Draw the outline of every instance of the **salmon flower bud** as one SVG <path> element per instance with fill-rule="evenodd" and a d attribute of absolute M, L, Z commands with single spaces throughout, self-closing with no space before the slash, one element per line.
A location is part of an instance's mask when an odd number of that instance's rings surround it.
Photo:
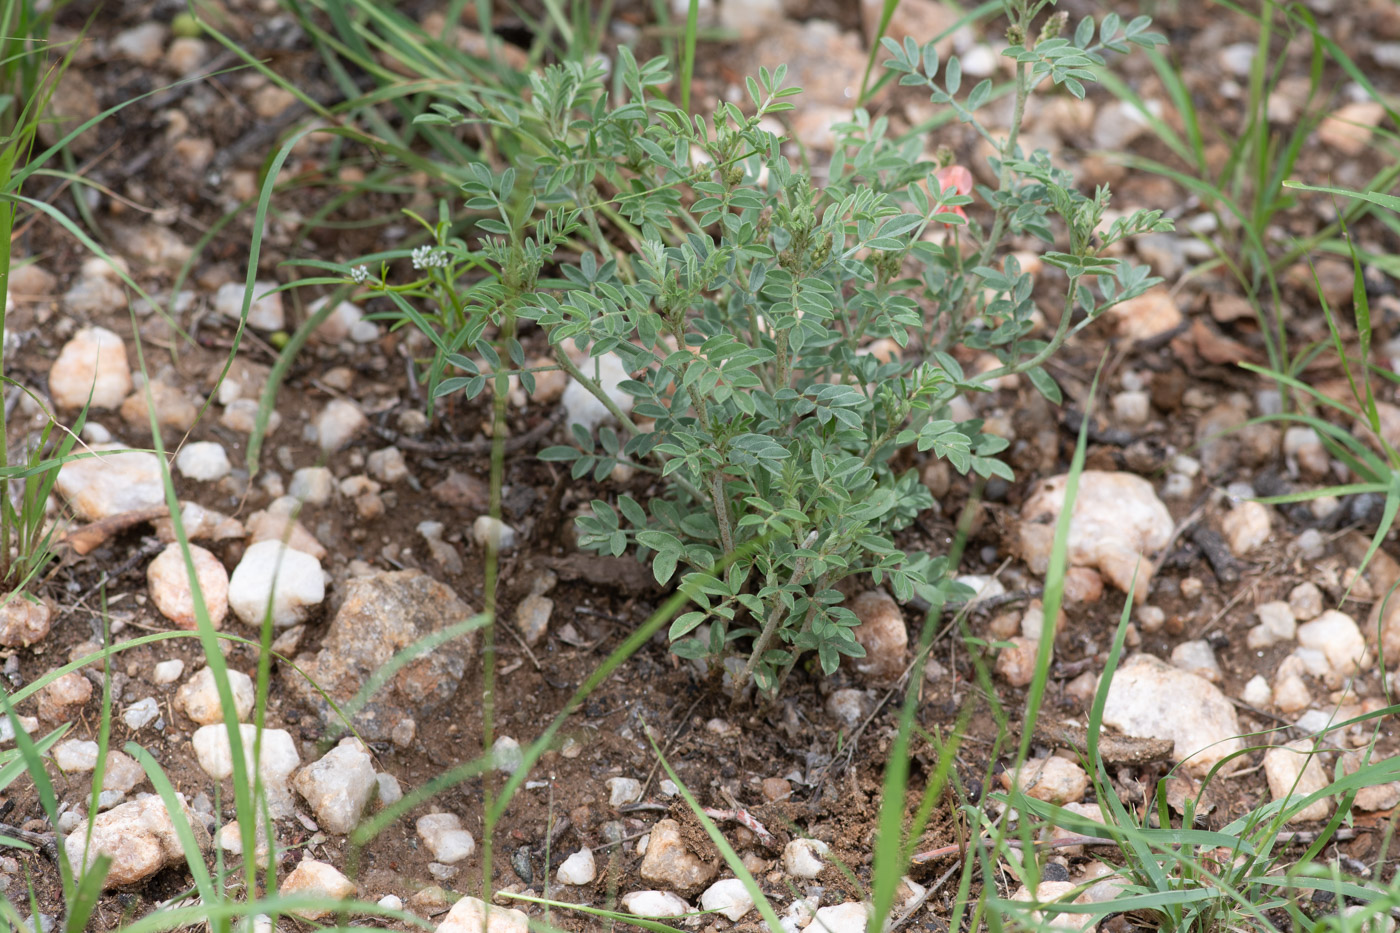
<path fill-rule="evenodd" d="M 960 165 L 951 165 L 938 169 L 934 174 L 934 179 L 938 184 L 940 192 L 952 187 L 956 195 L 968 195 L 973 191 L 974 181 L 971 172 L 966 168 Z M 967 216 L 962 206 L 955 206 L 946 211 L 952 213 L 965 220 Z M 951 223 L 944 226 L 952 226 Z"/>

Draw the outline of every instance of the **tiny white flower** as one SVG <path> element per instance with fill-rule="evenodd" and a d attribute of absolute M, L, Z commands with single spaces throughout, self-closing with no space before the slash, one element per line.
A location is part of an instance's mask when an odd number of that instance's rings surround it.
<path fill-rule="evenodd" d="M 367 266 L 362 264 L 352 268 L 350 274 L 353 281 L 357 284 L 363 284 L 368 280 L 369 274 Z"/>
<path fill-rule="evenodd" d="M 413 267 L 420 270 L 438 267 L 445 267 L 449 261 L 449 255 L 444 251 L 440 251 L 429 245 L 414 248 L 411 255 Z"/>

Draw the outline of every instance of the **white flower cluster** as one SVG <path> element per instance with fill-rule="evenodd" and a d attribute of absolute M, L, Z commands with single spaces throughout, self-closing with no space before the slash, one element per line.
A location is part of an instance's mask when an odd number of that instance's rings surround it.
<path fill-rule="evenodd" d="M 411 256 L 414 269 L 419 270 L 447 266 L 450 260 L 449 254 L 445 251 L 438 250 L 431 246 L 425 245 L 415 248 L 412 252 Z"/>
<path fill-rule="evenodd" d="M 369 279 L 369 271 L 366 265 L 362 264 L 351 268 L 350 273 L 352 280 L 357 284 L 363 284 Z"/>

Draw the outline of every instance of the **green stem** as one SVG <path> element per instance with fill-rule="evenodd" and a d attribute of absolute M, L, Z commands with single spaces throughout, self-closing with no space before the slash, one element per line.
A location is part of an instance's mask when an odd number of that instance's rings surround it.
<path fill-rule="evenodd" d="M 739 689 L 735 693 L 736 702 L 741 693 L 743 686 L 750 682 L 755 668 L 772 643 L 778 631 L 783 609 L 783 601 L 779 598 L 767 618 L 759 637 L 755 642 L 745 668 L 738 682 Z M 788 586 L 797 585 L 805 573 L 809 560 L 804 556 L 797 559 Z M 803 549 L 809 549 L 817 540 L 818 532 L 814 529 L 803 543 Z"/>
<path fill-rule="evenodd" d="M 725 555 L 731 554 L 734 550 L 734 545 L 727 501 L 724 492 L 723 484 L 724 482 L 722 468 L 717 468 L 710 474 L 710 486 L 713 505 L 719 529 L 721 544 Z"/>

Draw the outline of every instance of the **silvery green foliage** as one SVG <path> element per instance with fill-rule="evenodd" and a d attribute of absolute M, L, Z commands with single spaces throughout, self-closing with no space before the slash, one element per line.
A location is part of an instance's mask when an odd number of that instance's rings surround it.
<path fill-rule="evenodd" d="M 465 207 L 476 216 L 477 247 L 449 238 L 445 207 L 431 273 L 445 284 L 475 268 L 479 281 L 450 295 L 457 327 L 433 329 L 435 392 L 480 393 L 487 379 L 464 354 L 474 346 L 499 371 L 499 355 L 478 339 L 488 321 L 506 326 L 504 345 L 527 390 L 533 387 L 512 322 L 530 320 L 545 330 L 560 365 L 605 396 L 566 355 L 569 344 L 619 356 L 636 377 L 622 384 L 635 406 L 593 436 L 576 428 L 575 445 L 547 448 L 543 459 L 571 463 L 574 477 L 607 477 L 619 462 L 656 475 L 661 494 L 643 503 L 625 494 L 595 502 L 578 524 L 582 546 L 602 553 L 642 555 L 662 583 L 679 578 L 695 602 L 669 630 L 678 655 L 722 658 L 741 640 L 754 640 L 743 675 L 774 691 L 800 656 L 812 651 L 829 674 L 843 655 L 862 655 L 836 584 L 847 575 L 867 575 L 905 601 L 917 596 L 937 609 L 955 592 L 945 556 L 901 551 L 894 536 L 933 502 L 913 472 L 892 469 L 893 454 L 911 445 L 948 461 L 963 474 L 1013 479 L 1000 455 L 1008 443 L 948 414 L 955 396 L 986 390 L 998 377 L 1020 373 L 1055 403 L 1060 391 L 1041 365 L 1075 330 L 1160 280 L 1106 251 L 1134 233 L 1170 229 L 1158 212 L 1140 212 L 1101 230 L 1110 192 L 1079 193 L 1044 152 L 1023 153 L 1015 142 L 1029 89 L 1045 78 L 1079 96 L 1104 52 L 1157 41 L 1140 19 L 1123 28 L 1113 15 L 1062 40 L 1055 16 L 1034 43 L 1023 38 L 1035 9 L 1015 1 L 1007 56 L 1018 64 L 1011 140 L 997 139 L 976 115 L 995 96 L 988 80 L 961 97 L 958 59 L 940 63 L 932 45 L 886 43 L 901 84 L 922 86 L 998 146 L 997 187 L 941 187 L 917 140 L 889 139 L 886 123 L 859 109 L 839 133 L 825 185 L 788 159 L 768 117 L 791 108 L 783 65 L 747 81 L 748 107 L 722 102 L 709 120 L 682 113 L 662 93 L 673 78 L 661 58 L 639 65 L 623 47 L 610 87 L 603 64 L 565 63 L 535 76 L 526 101 L 465 93 L 424 122 L 479 125 L 512 166 L 499 174 L 475 165 Z M 1000 249 L 1009 235 L 1034 235 L 1051 245 L 1043 258 L 1068 276 L 1067 296 L 1054 334 L 1036 335 L 1031 276 Z M 1000 365 L 976 375 L 965 372 L 952 352 L 960 347 L 995 355 Z M 882 337 L 903 348 L 903 362 L 878 358 L 861 350 Z M 989 224 L 965 219 L 974 201 L 992 207 Z"/>

